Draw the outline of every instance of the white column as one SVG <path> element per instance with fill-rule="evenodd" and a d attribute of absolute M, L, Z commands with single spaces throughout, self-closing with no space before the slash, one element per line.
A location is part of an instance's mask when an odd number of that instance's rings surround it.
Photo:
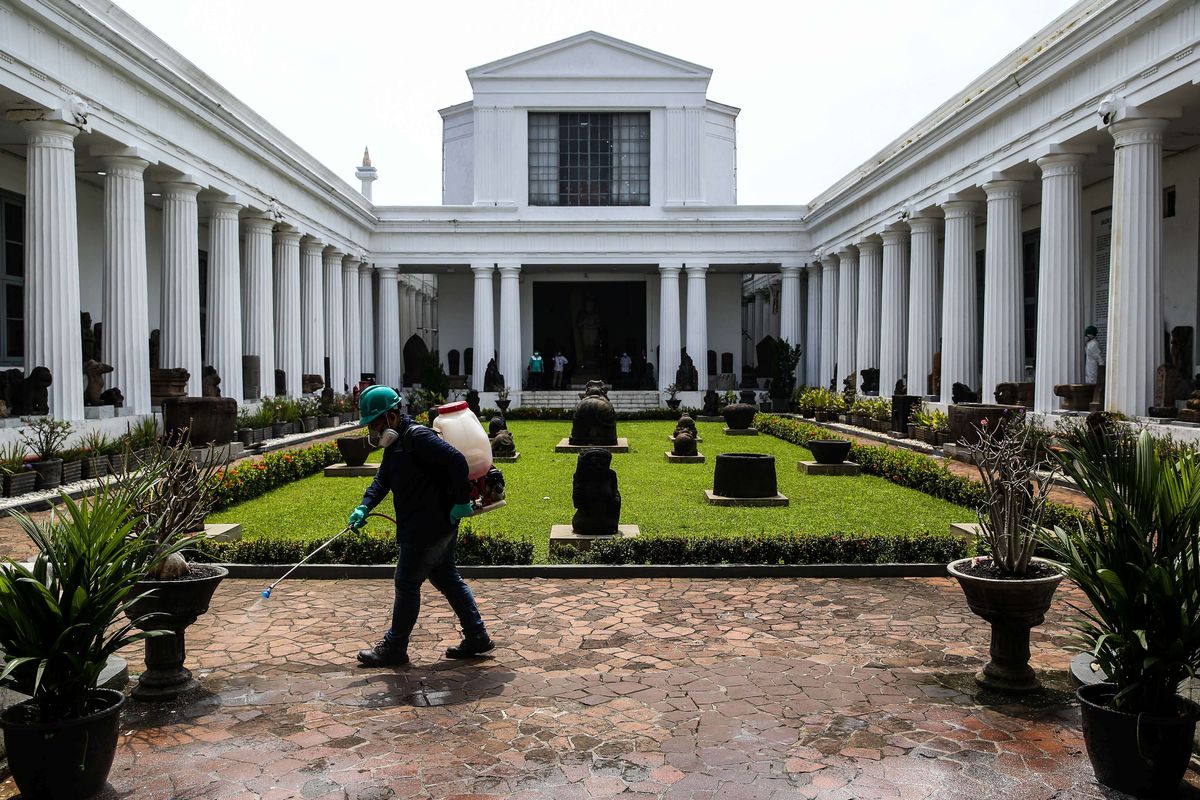
<path fill-rule="evenodd" d="M 300 294 L 300 233 L 292 230 L 279 230 L 274 235 L 274 313 L 276 334 L 275 343 L 275 367 L 285 372 L 284 394 L 298 398 L 302 392 L 302 376 Z M 274 393 L 274 375 L 271 373 L 269 395 Z"/>
<path fill-rule="evenodd" d="M 908 243 L 909 232 L 907 227 L 898 226 L 889 228 L 882 233 L 882 269 L 880 353 L 880 395 L 886 397 L 893 396 L 896 382 L 903 377 L 906 365 L 908 318 Z"/>
<path fill-rule="evenodd" d="M 523 361 L 521 349 L 520 264 L 515 262 L 501 262 L 499 266 L 500 278 L 500 314 L 498 368 L 513 394 L 510 398 L 514 404 L 519 405 Z M 550 359 L 551 354 L 547 354 L 545 358 Z"/>
<path fill-rule="evenodd" d="M 972 202 L 952 201 L 942 205 L 945 216 L 942 355 L 941 366 L 941 403 L 951 403 L 953 383 L 962 383 L 974 391 L 979 384 L 978 331 L 975 231 L 978 205 Z"/>
<path fill-rule="evenodd" d="M 346 382 L 346 350 L 341 316 L 343 312 L 342 253 L 330 247 L 322 252 L 323 288 L 323 308 L 322 319 L 324 334 L 326 355 L 329 365 L 329 386 L 337 393 L 345 392 Z"/>
<path fill-rule="evenodd" d="M 325 344 L 324 340 L 322 254 L 325 245 L 321 240 L 306 236 L 302 241 L 301 250 L 300 285 L 301 305 L 300 309 L 302 354 L 302 374 L 324 375 Z"/>
<path fill-rule="evenodd" d="M 434 328 L 436 327 L 433 316 L 433 305 L 432 296 L 427 292 L 422 293 L 422 317 L 424 329 L 422 333 L 427 345 L 431 350 L 435 349 L 434 334 Z"/>
<path fill-rule="evenodd" d="M 659 349 L 658 383 L 661 390 L 674 383 L 680 363 L 680 329 L 679 274 L 683 265 L 676 263 L 659 264 L 660 280 Z"/>
<path fill-rule="evenodd" d="M 838 370 L 836 365 L 837 353 L 838 311 L 838 263 L 836 255 L 827 255 L 822 260 L 823 271 L 821 286 L 822 290 L 821 301 L 822 328 L 820 369 L 818 386 L 828 389 Z"/>
<path fill-rule="evenodd" d="M 706 275 L 708 268 L 707 263 L 688 263 L 685 268 L 687 275 L 686 349 L 697 371 L 697 389 L 702 392 L 709 388 L 708 361 L 708 333 Z"/>
<path fill-rule="evenodd" d="M 259 357 L 258 396 L 246 398 L 252 400 L 274 395 L 275 343 L 275 328 L 273 315 L 274 287 L 272 260 L 272 220 L 258 217 L 249 217 L 243 220 L 244 238 L 244 255 L 242 325 L 244 354 Z"/>
<path fill-rule="evenodd" d="M 398 283 L 399 339 L 402 353 L 404 345 L 412 334 L 414 327 L 412 315 L 411 288 L 402 278 Z"/>
<path fill-rule="evenodd" d="M 360 350 L 361 372 L 376 374 L 376 349 L 375 345 L 377 333 L 375 319 L 374 269 L 365 262 L 359 262 L 359 304 L 360 326 L 358 330 L 360 338 Z"/>
<path fill-rule="evenodd" d="M 802 318 L 800 303 L 800 274 L 804 265 L 800 262 L 784 262 L 781 266 L 781 301 L 780 324 L 780 338 L 792 346 L 802 344 L 802 333 L 800 329 Z"/>
<path fill-rule="evenodd" d="M 1108 126 L 1114 142 L 1112 234 L 1106 364 L 1105 409 L 1132 416 L 1145 416 L 1153 401 L 1153 377 L 1162 346 L 1163 326 L 1163 304 L 1161 295 L 1162 217 L 1162 152 L 1163 132 L 1168 123 L 1162 119 L 1127 119 Z"/>
<path fill-rule="evenodd" d="M 859 256 L 859 282 L 857 304 L 857 327 L 855 365 L 857 371 L 879 367 L 880 345 L 880 327 L 882 266 L 880 242 L 870 237 L 857 245 Z M 859 390 L 862 382 L 860 374 L 856 379 Z"/>
<path fill-rule="evenodd" d="M 769 321 L 769 327 L 772 337 L 778 340 L 780 337 L 780 316 L 776 309 L 776 300 L 780 297 L 781 291 L 781 284 L 779 279 L 773 279 L 770 284 L 770 290 L 771 294 L 768 295 L 768 303 L 767 310 Z"/>
<path fill-rule="evenodd" d="M 342 290 L 342 314 L 341 325 L 345 356 L 345 378 L 350 391 L 357 384 L 363 371 L 362 350 L 363 326 L 364 322 L 360 305 L 360 284 L 359 262 L 357 257 L 347 255 L 342 258 L 341 268 Z M 334 389 L 340 392 L 345 389 Z"/>
<path fill-rule="evenodd" d="M 401 385 L 402 375 L 402 355 L 400 337 L 399 298 L 397 281 L 399 272 L 395 266 L 377 267 L 379 282 L 379 332 L 376 373 L 377 383 L 399 389 Z"/>
<path fill-rule="evenodd" d="M 933 355 L 937 350 L 940 327 L 937 323 L 936 311 L 938 303 L 937 246 L 939 219 L 932 217 L 920 216 L 909 219 L 911 252 L 908 317 L 909 325 L 906 375 L 909 395 L 925 395 L 929 394 L 929 381 L 933 365 Z"/>
<path fill-rule="evenodd" d="M 742 365 L 746 366 L 750 366 L 754 364 L 750 345 L 753 335 L 750 311 L 753 307 L 752 302 L 747 302 L 748 298 L 744 295 L 740 298 L 741 326 Z"/>
<path fill-rule="evenodd" d="M 84 418 L 82 356 L 79 335 L 80 303 L 76 192 L 75 187 L 74 140 L 80 131 L 79 127 L 65 122 L 38 120 L 22 123 L 27 139 L 25 247 L 25 373 L 41 366 L 50 369 L 52 382 L 48 390 L 49 413 L 60 419 L 79 420 Z"/>
<path fill-rule="evenodd" d="M 233 398 L 240 403 L 243 398 L 243 386 L 241 358 L 243 349 L 241 319 L 243 307 L 241 291 L 239 243 L 239 215 L 241 205 L 231 202 L 215 202 L 210 204 L 209 224 L 206 333 L 207 345 L 207 363 L 215 369 L 221 381 L 219 388 L 222 396 Z"/>
<path fill-rule="evenodd" d="M 753 363 L 757 366 L 757 345 L 765 334 L 762 322 L 764 317 L 765 290 L 757 289 L 752 291 L 748 312 L 751 341 L 751 347 Z"/>
<path fill-rule="evenodd" d="M 821 305 L 822 287 L 821 265 L 819 261 L 811 263 L 808 268 L 806 333 L 804 349 L 806 381 L 807 385 L 815 387 L 820 385 L 821 365 L 821 343 L 822 337 L 821 320 L 822 303 Z"/>
<path fill-rule="evenodd" d="M 853 376 L 852 383 L 856 391 L 859 383 L 856 368 L 857 303 L 859 268 L 859 252 L 853 248 L 844 248 L 838 251 L 839 260 L 837 306 L 837 320 L 838 324 L 836 357 L 837 369 L 835 377 L 835 390 L 841 392 L 844 378 L 849 375 Z"/>
<path fill-rule="evenodd" d="M 984 330 L 981 399 L 985 402 L 992 401 L 996 387 L 1001 382 L 1021 382 L 1024 376 L 1023 280 L 1021 234 L 1021 181 L 998 180 L 985 183 L 983 188 L 987 195 L 987 223 L 985 253 Z"/>
<path fill-rule="evenodd" d="M 145 221 L 144 171 L 149 162 L 138 158 L 112 156 L 101 159 L 105 169 L 104 221 L 103 348 L 102 359 L 114 368 L 108 377 L 108 386 L 119 388 L 123 394 L 125 406 L 135 414 L 148 414 L 151 410 L 149 383 L 147 257 Z"/>
<path fill-rule="evenodd" d="M 761 314 L 759 322 L 759 340 L 771 336 L 775 338 L 773 333 L 772 312 L 772 290 L 768 282 L 758 291 L 761 298 L 761 303 L 758 307 Z"/>
<path fill-rule="evenodd" d="M 1082 166 L 1086 156 L 1080 154 L 1057 154 L 1038 159 L 1037 163 L 1042 171 L 1041 231 L 1039 263 L 1034 402 L 1034 411 L 1045 413 L 1058 408 L 1058 400 L 1054 393 L 1055 384 L 1080 383 L 1083 377 L 1083 349 L 1079 345 L 1083 328 L 1083 298 Z"/>
<path fill-rule="evenodd" d="M 494 341 L 495 330 L 493 309 L 494 305 L 493 278 L 494 264 L 490 262 L 480 262 L 470 265 L 474 275 L 473 353 L 471 387 L 479 391 L 483 390 L 484 374 L 489 360 L 493 358 L 495 350 Z M 515 386 L 520 386 L 520 376 L 506 377 Z"/>
<path fill-rule="evenodd" d="M 162 185 L 162 209 L 163 247 L 161 293 L 161 366 L 165 368 L 185 368 L 189 373 L 187 392 L 189 396 L 201 396 L 202 390 L 199 277 L 198 218 L 197 195 L 201 187 L 193 183 L 169 182 Z"/>

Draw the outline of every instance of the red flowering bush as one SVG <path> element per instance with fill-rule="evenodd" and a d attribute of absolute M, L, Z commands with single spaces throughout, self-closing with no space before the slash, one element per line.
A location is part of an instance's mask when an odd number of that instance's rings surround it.
<path fill-rule="evenodd" d="M 332 442 L 301 449 L 267 454 L 255 461 L 248 461 L 217 472 L 213 479 L 218 485 L 215 511 L 260 496 L 271 490 L 321 471 L 325 467 L 340 461 L 341 457 L 337 447 Z"/>

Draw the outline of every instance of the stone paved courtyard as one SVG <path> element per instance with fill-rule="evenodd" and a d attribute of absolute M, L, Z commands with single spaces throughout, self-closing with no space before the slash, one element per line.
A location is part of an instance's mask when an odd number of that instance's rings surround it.
<path fill-rule="evenodd" d="M 389 798 L 804 798 L 1116 798 L 1096 785 L 1082 747 L 1078 710 L 1065 701 L 1066 593 L 1061 591 L 1046 625 L 1035 636 L 1034 662 L 1054 688 L 1027 707 L 976 694 L 970 676 L 986 650 L 986 630 L 967 612 L 958 587 L 946 579 L 806 580 L 665 580 L 476 580 L 475 588 L 499 646 L 493 659 L 472 663 L 441 661 L 440 650 L 456 639 L 446 604 L 430 593 L 412 648 L 415 666 L 393 670 L 357 669 L 352 654 L 384 628 L 391 597 L 389 581 L 298 581 L 281 584 L 271 601 L 257 602 L 261 582 L 225 581 L 210 613 L 189 631 L 190 657 L 203 688 L 187 701 L 166 707 L 128 706 L 107 798 L 330 798 L 358 800 Z M 1200 779 L 1189 773 L 1188 799 L 1200 797 Z M 10 779 L 0 797 L 16 794 Z"/>

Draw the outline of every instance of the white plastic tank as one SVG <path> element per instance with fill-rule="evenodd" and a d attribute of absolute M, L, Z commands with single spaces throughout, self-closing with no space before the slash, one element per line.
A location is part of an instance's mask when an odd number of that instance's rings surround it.
<path fill-rule="evenodd" d="M 475 480 L 485 475 L 492 466 L 490 441 L 480 422 L 470 410 L 466 402 L 456 402 L 440 406 L 432 427 L 441 435 L 444 440 L 462 453 L 467 460 L 470 480 Z"/>

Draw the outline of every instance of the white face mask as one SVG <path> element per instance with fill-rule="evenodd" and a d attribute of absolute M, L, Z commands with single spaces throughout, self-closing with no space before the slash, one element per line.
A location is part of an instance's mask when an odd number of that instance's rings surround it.
<path fill-rule="evenodd" d="M 397 441 L 399 434 L 395 429 L 389 427 L 384 429 L 381 433 L 377 435 L 372 432 L 368 431 L 368 440 L 372 447 L 380 447 L 386 449 Z"/>

